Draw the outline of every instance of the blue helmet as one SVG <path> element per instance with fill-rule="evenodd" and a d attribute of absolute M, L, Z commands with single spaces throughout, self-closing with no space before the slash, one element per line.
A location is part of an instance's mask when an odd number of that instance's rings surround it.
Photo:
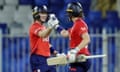
<path fill-rule="evenodd" d="M 37 7 L 37 6 L 33 8 L 33 13 L 32 11 L 33 19 L 37 20 L 41 18 L 40 17 L 39 13 L 48 13 L 48 10 L 46 5 L 41 5 L 43 6 Z"/>
<path fill-rule="evenodd" d="M 82 17 L 83 13 L 83 9 L 81 4 L 78 2 L 72 2 L 68 4 L 67 8 L 66 12 L 67 11 L 69 17 L 73 17 L 71 16 L 76 17 Z"/>

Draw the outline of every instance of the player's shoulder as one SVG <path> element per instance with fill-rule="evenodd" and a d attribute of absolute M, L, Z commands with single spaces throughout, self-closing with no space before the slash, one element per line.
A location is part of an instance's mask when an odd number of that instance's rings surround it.
<path fill-rule="evenodd" d="M 30 28 L 39 27 L 42 25 L 38 23 L 36 23 L 35 22 L 31 24 Z"/>
<path fill-rule="evenodd" d="M 32 25 L 33 26 L 41 26 L 41 24 L 39 23 L 34 22 Z"/>
<path fill-rule="evenodd" d="M 80 26 L 86 26 L 87 25 L 85 21 L 81 18 L 77 21 L 77 24 Z"/>
<path fill-rule="evenodd" d="M 80 20 L 81 24 L 86 24 L 86 22 L 81 18 Z"/>
<path fill-rule="evenodd" d="M 88 29 L 88 27 L 84 20 L 82 19 L 78 19 L 77 21 L 76 28 L 80 29 L 78 28 L 80 28 L 84 30 L 85 28 Z"/>
<path fill-rule="evenodd" d="M 29 28 L 29 31 L 31 31 L 40 26 L 37 25 L 39 24 L 34 23 L 33 22 Z"/>

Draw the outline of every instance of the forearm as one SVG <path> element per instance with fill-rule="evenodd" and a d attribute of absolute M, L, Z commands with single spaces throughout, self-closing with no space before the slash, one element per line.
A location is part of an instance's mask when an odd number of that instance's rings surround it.
<path fill-rule="evenodd" d="M 90 41 L 90 39 L 84 39 L 86 40 L 82 40 L 82 42 L 76 47 L 80 49 L 79 50 L 86 47 L 89 43 Z"/>
<path fill-rule="evenodd" d="M 72 50 L 68 51 L 68 62 L 73 63 L 76 61 L 76 57 L 78 56 L 76 56 L 79 51 L 86 46 L 87 46 L 90 41 L 90 40 L 85 39 L 74 49 L 70 49 Z"/>
<path fill-rule="evenodd" d="M 48 28 L 44 30 L 38 32 L 38 35 L 43 38 L 44 38 L 50 35 L 50 34 L 52 30 L 52 28 Z"/>
<path fill-rule="evenodd" d="M 61 36 L 66 37 L 70 36 L 69 35 L 68 31 L 64 29 L 65 30 L 63 30 L 60 32 Z"/>
<path fill-rule="evenodd" d="M 61 36 L 66 37 L 68 37 L 69 34 L 67 30 L 66 30 L 62 27 L 59 25 L 58 24 L 55 28 L 57 32 L 61 34 Z"/>
<path fill-rule="evenodd" d="M 68 36 L 68 32 L 61 26 L 59 25 L 59 21 L 55 15 L 56 14 L 50 14 L 50 19 L 48 21 L 48 26 L 54 28 L 55 28 L 56 31 L 64 37 Z"/>
<path fill-rule="evenodd" d="M 79 49 L 79 50 L 85 47 L 89 44 L 90 40 L 89 34 L 87 33 L 85 33 L 81 35 L 82 39 L 81 43 L 76 47 Z"/>

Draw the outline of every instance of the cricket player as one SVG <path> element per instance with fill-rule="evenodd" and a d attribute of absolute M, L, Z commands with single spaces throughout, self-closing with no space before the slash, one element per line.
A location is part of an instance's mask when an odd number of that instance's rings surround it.
<path fill-rule="evenodd" d="M 55 54 L 58 52 L 53 48 L 52 48 L 49 42 L 49 35 L 54 27 L 55 24 L 58 24 L 58 21 L 53 21 L 49 16 L 49 14 L 46 6 L 44 4 L 43 6 L 37 7 L 36 6 L 33 10 L 33 17 L 34 21 L 29 30 L 30 44 L 31 51 L 30 62 L 32 70 L 32 72 L 56 72 L 56 70 L 54 66 L 48 66 L 46 60 L 46 59 L 50 57 L 51 53 Z M 53 25 L 48 27 L 47 27 L 44 25 L 47 21 Z"/>
<path fill-rule="evenodd" d="M 83 14 L 83 10 L 81 4 L 78 2 L 71 2 L 73 3 L 69 3 L 67 7 L 67 10 L 66 10 L 70 20 L 74 23 L 72 27 L 70 29 L 66 30 L 59 25 L 56 25 L 55 27 L 56 31 L 60 33 L 63 37 L 69 37 L 70 43 L 70 50 L 68 51 L 68 55 L 69 59 L 70 67 L 69 71 L 72 72 L 87 72 L 90 67 L 91 63 L 90 64 L 90 60 L 86 60 L 85 62 L 74 62 L 76 61 L 76 57 L 79 55 L 86 55 L 86 56 L 90 55 L 88 48 L 88 45 L 90 41 L 90 37 L 89 37 L 87 24 L 85 23 L 83 19 L 84 15 Z"/>

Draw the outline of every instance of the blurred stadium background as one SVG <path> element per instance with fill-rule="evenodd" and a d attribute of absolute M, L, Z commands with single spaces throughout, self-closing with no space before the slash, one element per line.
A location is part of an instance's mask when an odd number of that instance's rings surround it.
<path fill-rule="evenodd" d="M 29 42 L 28 29 L 32 21 L 32 9 L 35 5 L 39 6 L 44 4 L 47 5 L 49 10 L 56 14 L 60 21 L 60 26 L 61 24 L 64 28 L 68 28 L 72 26 L 72 23 L 67 22 L 66 12 L 65 14 L 66 5 L 70 2 L 74 1 L 78 1 L 82 4 L 85 15 L 85 20 L 88 25 L 91 38 L 91 42 L 89 46 L 89 51 L 90 49 L 91 54 L 103 54 L 103 53 L 107 54 L 107 57 L 103 59 L 92 59 L 92 64 L 91 68 L 88 72 L 120 72 L 120 24 L 120 0 L 0 0 L 0 72 L 30 72 L 29 55 L 30 50 L 29 46 Z M 54 30 L 50 38 L 50 41 L 53 45 L 60 53 L 64 52 L 67 53 L 68 47 L 68 38 L 63 38 L 57 34 Z M 64 66 L 57 67 L 57 71 L 60 72 L 68 72 L 68 65 Z"/>

